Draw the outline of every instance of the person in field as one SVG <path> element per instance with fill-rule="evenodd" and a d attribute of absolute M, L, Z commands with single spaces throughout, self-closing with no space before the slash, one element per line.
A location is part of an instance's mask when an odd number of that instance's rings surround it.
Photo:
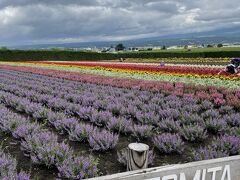
<path fill-rule="evenodd" d="M 165 66 L 165 63 L 161 62 L 160 65 L 161 67 Z"/>
<path fill-rule="evenodd" d="M 235 65 L 236 68 L 239 68 L 240 64 L 240 58 L 234 58 L 231 60 L 231 64 Z"/>
<path fill-rule="evenodd" d="M 225 71 L 231 74 L 236 74 L 237 72 L 237 67 L 233 64 L 228 64 L 226 67 Z"/>
<path fill-rule="evenodd" d="M 219 76 L 222 72 L 226 72 L 232 74 L 238 74 L 236 75 L 240 76 L 240 58 L 233 58 L 231 61 L 231 63 L 227 65 L 225 69 L 219 72 L 218 74 Z"/>

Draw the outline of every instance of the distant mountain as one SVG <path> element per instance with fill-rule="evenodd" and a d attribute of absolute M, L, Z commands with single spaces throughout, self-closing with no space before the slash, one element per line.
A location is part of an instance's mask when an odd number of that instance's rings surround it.
<path fill-rule="evenodd" d="M 172 35 L 162 37 L 146 38 L 130 40 L 122 41 L 117 41 L 95 42 L 86 42 L 72 43 L 54 44 L 50 44 L 28 45 L 14 46 L 11 48 L 22 49 L 29 49 L 52 48 L 95 48 L 93 47 L 100 48 L 114 46 L 119 43 L 123 43 L 125 47 L 131 47 L 154 46 L 160 46 L 187 45 L 195 44 L 197 45 L 206 44 L 229 43 L 239 43 L 240 41 L 240 29 L 227 29 L 223 30 L 215 31 L 211 32 L 207 32 L 187 34 Z"/>

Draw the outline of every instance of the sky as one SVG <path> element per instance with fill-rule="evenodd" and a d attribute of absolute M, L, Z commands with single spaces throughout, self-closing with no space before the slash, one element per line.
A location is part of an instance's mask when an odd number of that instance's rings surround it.
<path fill-rule="evenodd" d="M 54 43 L 82 42 L 101 41 L 116 41 L 163 36 L 168 35 L 193 33 L 204 32 L 224 29 L 225 28 L 240 29 L 240 4 L 239 0 L 0 0 L 0 45 L 29 44 Z"/>

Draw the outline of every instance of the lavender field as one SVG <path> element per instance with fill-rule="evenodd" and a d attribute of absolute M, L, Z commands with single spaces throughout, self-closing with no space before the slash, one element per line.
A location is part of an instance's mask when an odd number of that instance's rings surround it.
<path fill-rule="evenodd" d="M 1 167 L 0 172 L 0 178 L 30 179 L 47 177 L 51 179 L 59 178 L 82 179 L 126 171 L 126 146 L 132 142 L 142 142 L 148 144 L 151 150 L 148 159 L 149 167 L 188 162 L 230 156 L 239 154 L 240 144 L 240 112 L 236 107 L 225 105 L 218 105 L 211 101 L 192 97 L 179 97 L 172 94 L 129 88 L 122 88 L 105 85 L 100 85 L 83 82 L 74 81 L 23 72 L 0 69 L 0 128 L 2 143 L 0 150 Z"/>
<path fill-rule="evenodd" d="M 139 180 L 143 179 L 152 180 L 240 180 L 240 12 L 240 0 L 224 0 L 218 1 L 192 0 L 0 0 L 0 180 L 80 180 L 84 179 L 101 180 Z"/>

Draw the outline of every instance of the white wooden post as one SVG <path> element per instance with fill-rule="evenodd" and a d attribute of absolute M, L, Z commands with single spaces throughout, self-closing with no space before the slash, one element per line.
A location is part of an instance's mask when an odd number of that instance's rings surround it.
<path fill-rule="evenodd" d="M 127 171 L 129 171 L 143 169 L 147 168 L 148 158 L 149 146 L 145 144 L 141 143 L 132 143 L 128 145 L 127 162 Z"/>

